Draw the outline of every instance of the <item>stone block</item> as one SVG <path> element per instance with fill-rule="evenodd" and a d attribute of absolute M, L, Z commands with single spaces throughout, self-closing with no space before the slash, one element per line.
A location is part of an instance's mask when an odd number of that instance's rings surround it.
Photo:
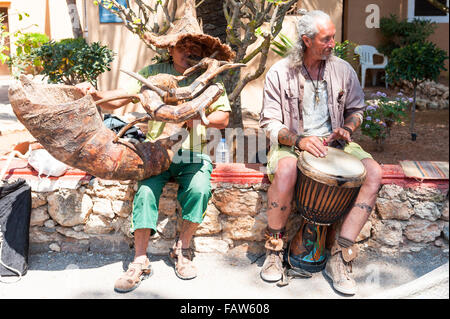
<path fill-rule="evenodd" d="M 405 190 L 403 187 L 393 184 L 387 184 L 382 186 L 378 194 L 378 197 L 381 198 L 400 201 L 404 201 L 407 200 L 407 195 Z"/>
<path fill-rule="evenodd" d="M 212 237 L 196 236 L 193 240 L 195 251 L 202 253 L 221 253 L 223 254 L 227 252 L 229 248 L 229 243 L 226 241 L 216 237 Z"/>
<path fill-rule="evenodd" d="M 264 241 L 254 241 L 250 242 L 242 241 L 234 241 L 233 246 L 233 248 L 229 249 L 228 253 L 226 253 L 230 256 L 240 256 L 248 254 L 257 254 L 259 255 L 265 253 L 266 250 L 264 246 Z"/>
<path fill-rule="evenodd" d="M 381 220 L 374 223 L 373 228 L 373 239 L 379 243 L 383 245 L 392 246 L 398 246 L 402 241 L 403 230 L 403 226 L 401 222 L 393 220 Z"/>
<path fill-rule="evenodd" d="M 449 200 L 448 200 L 442 205 L 441 212 L 441 216 L 440 218 L 445 221 L 449 221 Z"/>
<path fill-rule="evenodd" d="M 265 212 L 254 217 L 250 216 L 231 217 L 225 218 L 222 224 L 223 234 L 223 238 L 229 238 L 235 240 L 260 241 L 264 240 L 264 236 L 265 230 L 267 226 L 267 216 Z"/>
<path fill-rule="evenodd" d="M 111 201 L 110 199 L 102 198 L 93 198 L 93 205 L 92 212 L 93 214 L 97 214 L 111 219 L 114 218 L 115 215 L 112 208 Z"/>
<path fill-rule="evenodd" d="M 47 193 L 41 193 L 33 192 L 31 193 L 32 201 L 32 208 L 36 208 L 44 205 L 47 204 Z"/>
<path fill-rule="evenodd" d="M 432 221 L 436 221 L 441 216 L 441 212 L 435 202 L 419 202 L 414 205 L 414 215 L 427 220 Z"/>
<path fill-rule="evenodd" d="M 442 191 L 436 188 L 426 187 L 419 187 L 415 188 L 408 188 L 406 191 L 408 198 L 411 202 L 413 205 L 419 202 L 421 202 L 428 201 L 437 203 L 438 202 L 442 202 L 444 201 L 446 196 L 445 195 Z"/>
<path fill-rule="evenodd" d="M 132 202 L 129 201 L 113 200 L 111 202 L 112 209 L 115 214 L 121 217 L 125 218 L 129 216 L 131 214 L 132 210 Z"/>
<path fill-rule="evenodd" d="M 129 238 L 133 238 L 133 236 L 131 233 L 131 221 L 132 217 L 130 214 L 129 216 L 125 218 L 119 217 L 114 218 L 112 221 L 111 225 L 113 228 L 115 232 L 124 234 L 125 236 Z"/>
<path fill-rule="evenodd" d="M 30 227 L 29 238 L 30 243 L 41 243 L 58 242 L 63 240 L 63 237 L 53 229 L 47 229 L 49 228 L 34 226 L 36 227 Z"/>
<path fill-rule="evenodd" d="M 222 228 L 220 220 L 220 213 L 218 209 L 213 205 L 215 204 L 210 203 L 207 208 L 204 219 L 197 229 L 195 233 L 195 236 L 200 236 L 211 235 L 219 233 L 222 231 Z"/>
<path fill-rule="evenodd" d="M 161 196 L 160 199 L 158 208 L 160 213 L 168 216 L 172 216 L 176 215 L 177 210 L 178 206 L 178 202 L 176 198 L 168 197 Z"/>
<path fill-rule="evenodd" d="M 254 191 L 250 189 L 236 189 L 233 188 L 229 189 L 218 189 L 213 193 L 212 201 L 219 211 L 224 214 L 231 216 L 242 216 L 247 215 L 254 216 L 258 214 L 261 210 L 265 209 L 267 200 L 266 193 Z"/>
<path fill-rule="evenodd" d="M 382 219 L 386 220 L 388 219 L 407 220 L 414 214 L 414 210 L 411 204 L 407 201 L 401 201 L 394 199 L 376 198 L 376 208 L 378 213 Z"/>
<path fill-rule="evenodd" d="M 438 223 L 418 218 L 413 218 L 408 224 L 405 228 L 404 235 L 410 240 L 417 243 L 420 242 L 431 242 L 441 235 L 441 230 Z"/>
<path fill-rule="evenodd" d="M 113 230 L 112 221 L 109 219 L 103 216 L 94 214 L 90 214 L 84 228 L 84 232 L 90 234 L 106 234 L 112 231 Z"/>
<path fill-rule="evenodd" d="M 103 180 L 96 178 L 91 184 L 91 188 L 85 192 L 100 198 L 105 198 L 113 200 L 120 200 L 124 201 L 128 200 L 132 200 L 135 192 L 134 188 L 134 184 L 123 184 L 117 181 L 109 181 Z"/>
<path fill-rule="evenodd" d="M 92 210 L 93 204 L 91 198 L 86 194 L 81 194 L 74 190 L 62 189 L 59 191 L 51 194 L 48 198 L 48 214 L 59 224 L 67 227 L 74 226 L 78 224 L 83 224 L 86 218 Z"/>
<path fill-rule="evenodd" d="M 78 232 L 70 228 L 58 226 L 57 225 L 56 230 L 57 232 L 67 237 L 76 239 L 78 240 L 89 239 L 89 235 L 86 234 L 82 232 Z"/>
<path fill-rule="evenodd" d="M 48 213 L 48 209 L 47 205 L 43 205 L 45 206 L 40 206 L 36 208 L 32 208 L 31 212 L 30 221 L 30 226 L 43 226 L 44 224 L 50 217 Z"/>
<path fill-rule="evenodd" d="M 170 216 L 160 215 L 158 218 L 157 227 L 158 235 L 165 239 L 175 239 L 175 238 L 177 234 L 177 218 L 174 216 Z"/>

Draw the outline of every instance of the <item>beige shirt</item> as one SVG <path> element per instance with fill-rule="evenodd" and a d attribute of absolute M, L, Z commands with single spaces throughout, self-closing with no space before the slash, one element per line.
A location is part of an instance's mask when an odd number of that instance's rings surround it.
<path fill-rule="evenodd" d="M 278 133 L 282 128 L 286 128 L 296 134 L 304 134 L 303 106 L 304 94 L 304 88 L 307 75 L 303 68 L 297 68 L 291 67 L 289 58 L 285 58 L 273 65 L 267 73 L 263 93 L 263 106 L 260 115 L 260 126 L 266 133 L 273 143 L 278 143 Z M 324 70 L 323 79 L 326 83 L 327 91 L 327 101 L 332 130 L 343 126 L 345 118 L 353 114 L 358 114 L 362 117 L 365 106 L 364 99 L 364 94 L 355 71 L 349 63 L 337 57 L 333 56 L 326 61 Z"/>

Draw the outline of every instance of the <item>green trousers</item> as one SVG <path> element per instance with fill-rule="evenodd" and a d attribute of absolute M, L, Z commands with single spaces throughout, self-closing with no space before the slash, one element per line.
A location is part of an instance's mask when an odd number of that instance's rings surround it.
<path fill-rule="evenodd" d="M 210 180 L 213 166 L 209 157 L 205 154 L 198 153 L 187 150 L 180 150 L 173 160 L 168 170 L 156 176 L 151 177 L 138 183 L 138 190 L 135 195 L 133 205 L 131 231 L 133 234 L 136 229 L 151 229 L 152 236 L 156 231 L 158 216 L 159 201 L 163 188 L 170 178 L 173 178 L 179 185 L 177 197 L 182 209 L 182 219 L 195 223 L 202 223 L 209 200 L 211 196 L 211 184 Z"/>

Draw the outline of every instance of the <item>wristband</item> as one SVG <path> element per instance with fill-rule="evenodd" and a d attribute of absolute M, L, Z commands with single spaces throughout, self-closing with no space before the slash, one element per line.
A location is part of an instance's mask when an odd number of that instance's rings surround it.
<path fill-rule="evenodd" d="M 353 134 L 353 130 L 346 126 L 343 126 L 342 128 L 347 131 L 349 132 L 350 136 Z"/>

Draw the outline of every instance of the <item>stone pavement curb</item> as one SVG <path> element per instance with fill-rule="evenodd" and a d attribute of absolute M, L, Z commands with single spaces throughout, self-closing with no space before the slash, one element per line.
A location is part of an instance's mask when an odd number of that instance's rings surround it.
<path fill-rule="evenodd" d="M 440 299 L 449 298 L 449 262 L 428 273 L 410 282 L 385 292 L 384 292 L 367 297 L 367 299 Z"/>

